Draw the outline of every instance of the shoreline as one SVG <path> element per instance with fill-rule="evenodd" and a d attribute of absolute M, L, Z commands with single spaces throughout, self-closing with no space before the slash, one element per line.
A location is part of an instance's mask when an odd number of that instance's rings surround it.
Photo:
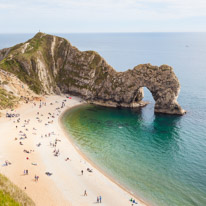
<path fill-rule="evenodd" d="M 73 146 L 80 156 L 81 156 L 95 168 L 103 175 L 119 187 L 123 190 L 129 194 L 134 198 L 145 205 L 146 206 L 151 206 L 143 200 L 138 196 L 121 184 L 112 177 L 109 175 L 89 158 L 75 143 L 71 136 L 71 135 L 64 125 L 63 122 L 63 118 L 65 114 L 66 113 L 70 110 L 75 109 L 73 108 L 78 107 L 84 104 L 83 102 L 83 104 L 77 105 L 70 108 L 69 108 L 63 112 L 61 114 L 59 117 L 59 124 L 63 131 L 65 135 L 68 140 Z M 84 103 L 86 104 L 88 104 L 88 103 Z M 100 106 L 102 106 L 101 104 Z"/>
<path fill-rule="evenodd" d="M 74 107 L 84 103 L 82 99 L 71 95 L 72 99 L 67 100 L 66 96 L 56 96 L 45 96 L 42 100 L 46 105 L 39 108 L 40 101 L 34 101 L 39 105 L 33 106 L 34 102 L 21 105 L 12 112 L 9 109 L 1 111 L 3 115 L 0 119 L 0 138 L 1 142 L 0 149 L 0 164 L 2 165 L 5 160 L 9 160 L 12 164 L 6 167 L 0 167 L 0 172 L 8 177 L 13 183 L 26 192 L 29 197 L 35 202 L 37 206 L 62 206 L 77 205 L 88 206 L 94 204 L 98 195 L 101 195 L 103 199 L 102 205 L 116 205 L 120 206 L 131 205 L 130 198 L 132 197 L 142 206 L 147 206 L 143 201 L 125 189 L 108 176 L 84 155 L 81 155 L 79 150 L 66 135 L 61 122 L 61 117 L 65 112 Z M 21 122 L 17 124 L 17 118 L 4 118 L 7 111 L 14 113 L 20 113 Z M 34 181 L 34 175 L 40 176 L 38 183 Z M 29 169 L 29 175 L 24 175 L 23 170 Z M 27 138 L 22 138 L 20 131 L 26 134 Z M 59 155 L 55 156 L 53 150 L 59 150 Z M 94 168 L 92 173 L 87 172 L 87 168 Z M 52 146 L 58 138 L 58 143 L 55 148 Z M 84 197 L 83 193 L 86 188 L 88 196 Z M 62 102 L 66 99 L 65 106 L 61 109 Z M 28 154 L 22 151 L 26 150 L 33 151 Z M 51 172 L 52 176 L 47 176 L 45 172 Z M 84 170 L 84 175 L 81 175 L 81 170 Z M 30 123 L 25 123 L 29 119 Z M 64 160 L 69 157 L 69 161 Z M 34 167 L 33 163 L 37 164 Z"/>

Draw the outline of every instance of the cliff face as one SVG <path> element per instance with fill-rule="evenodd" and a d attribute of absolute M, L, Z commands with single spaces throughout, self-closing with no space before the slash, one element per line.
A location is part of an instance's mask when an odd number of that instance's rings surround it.
<path fill-rule="evenodd" d="M 37 93 L 47 94 L 72 93 L 81 97 L 90 102 L 111 106 L 135 107 L 139 105 L 144 96 L 142 87 L 147 87 L 151 92 L 155 101 L 155 112 L 174 114 L 183 114 L 186 112 L 177 104 L 177 99 L 180 89 L 180 84 L 171 67 L 164 65 L 159 67 L 148 64 L 135 66 L 133 70 L 129 70 L 125 72 L 117 72 L 97 53 L 93 51 L 88 51 L 82 52 L 75 48 L 66 40 L 59 37 L 38 33 L 33 38 L 22 44 L 17 45 L 9 49 L 0 50 L 0 69 L 13 73 L 22 81 L 26 83 L 31 89 Z"/>
<path fill-rule="evenodd" d="M 0 109 L 13 108 L 18 105 L 19 101 L 24 101 L 31 100 L 37 96 L 34 92 L 29 89 L 28 86 L 21 81 L 14 75 L 10 73 L 3 70 L 0 70 Z"/>

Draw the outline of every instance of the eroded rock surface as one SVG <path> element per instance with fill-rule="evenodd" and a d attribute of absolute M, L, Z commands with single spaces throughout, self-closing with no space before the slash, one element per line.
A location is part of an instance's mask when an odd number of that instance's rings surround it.
<path fill-rule="evenodd" d="M 165 65 L 159 67 L 148 64 L 143 64 L 136 66 L 133 70 L 129 70 L 125 72 L 117 72 L 97 53 L 93 51 L 89 51 L 81 52 L 70 44 L 66 39 L 41 33 L 37 33 L 34 37 L 26 42 L 0 52 L 0 59 L 3 55 L 0 65 L 0 68 L 13 73 L 24 82 L 27 83 L 30 88 L 37 93 L 45 94 L 60 93 L 71 93 L 80 96 L 86 100 L 94 103 L 109 106 L 115 106 L 130 107 L 141 106 L 141 101 L 144 95 L 142 87 L 147 87 L 150 91 L 155 101 L 155 112 L 173 114 L 184 114 L 185 112 L 178 103 L 177 99 L 180 89 L 179 81 L 173 71 L 172 67 Z"/>

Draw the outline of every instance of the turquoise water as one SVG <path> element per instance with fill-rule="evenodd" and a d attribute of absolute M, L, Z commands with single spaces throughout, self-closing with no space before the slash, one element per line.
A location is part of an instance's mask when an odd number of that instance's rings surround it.
<path fill-rule="evenodd" d="M 157 115 L 153 112 L 154 102 L 151 95 L 148 90 L 145 90 L 145 100 L 149 100 L 152 103 L 144 108 L 136 110 L 107 108 L 97 106 L 87 105 L 81 106 L 67 112 L 64 117 L 63 122 L 66 126 L 74 141 L 88 157 L 117 181 L 133 192 L 153 205 L 168 206 L 206 206 L 206 65 L 206 33 L 134 33 L 132 34 L 59 34 L 68 39 L 81 50 L 97 50 L 117 71 L 123 71 L 140 63 L 150 63 L 155 65 L 168 64 L 172 66 L 180 81 L 181 85 L 181 91 L 178 100 L 182 107 L 189 112 L 183 116 Z M 0 48 L 11 46 L 16 43 L 26 40 L 30 34 L 20 35 L 0 35 Z"/>
<path fill-rule="evenodd" d="M 76 108 L 66 113 L 64 117 L 64 123 L 72 136 L 75 142 L 87 156 L 116 180 L 127 188 L 147 201 L 148 202 L 156 203 L 152 205 L 206 205 L 206 163 L 205 165 L 206 149 L 205 130 L 198 131 L 195 124 L 188 126 L 189 122 L 184 121 L 184 117 L 157 115 L 153 115 L 151 105 L 144 109 L 140 110 L 118 109 L 99 107 L 100 106 L 84 105 Z"/>

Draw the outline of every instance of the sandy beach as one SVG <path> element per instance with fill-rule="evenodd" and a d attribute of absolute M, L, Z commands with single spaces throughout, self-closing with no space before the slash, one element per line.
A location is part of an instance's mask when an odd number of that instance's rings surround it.
<path fill-rule="evenodd" d="M 82 206 L 97 204 L 97 196 L 102 196 L 102 205 L 114 206 L 115 205 L 121 206 L 132 205 L 129 199 L 134 198 L 138 204 L 133 205 L 147 205 L 130 194 L 97 169 L 76 147 L 67 136 L 62 128 L 60 121 L 60 116 L 68 109 L 84 102 L 79 98 L 71 96 L 71 99 L 64 96 L 48 96 L 39 101 L 32 102 L 22 105 L 13 111 L 9 110 L 1 110 L 2 116 L 0 120 L 0 172 L 9 178 L 12 182 L 18 186 L 28 194 L 38 206 Z M 6 113 L 19 114 L 19 117 L 6 118 Z M 5 161 L 12 163 L 5 166 Z M 88 173 L 87 168 L 93 169 Z M 86 189 L 87 196 L 83 195 Z M 35 181 L 35 176 L 38 177 Z"/>

